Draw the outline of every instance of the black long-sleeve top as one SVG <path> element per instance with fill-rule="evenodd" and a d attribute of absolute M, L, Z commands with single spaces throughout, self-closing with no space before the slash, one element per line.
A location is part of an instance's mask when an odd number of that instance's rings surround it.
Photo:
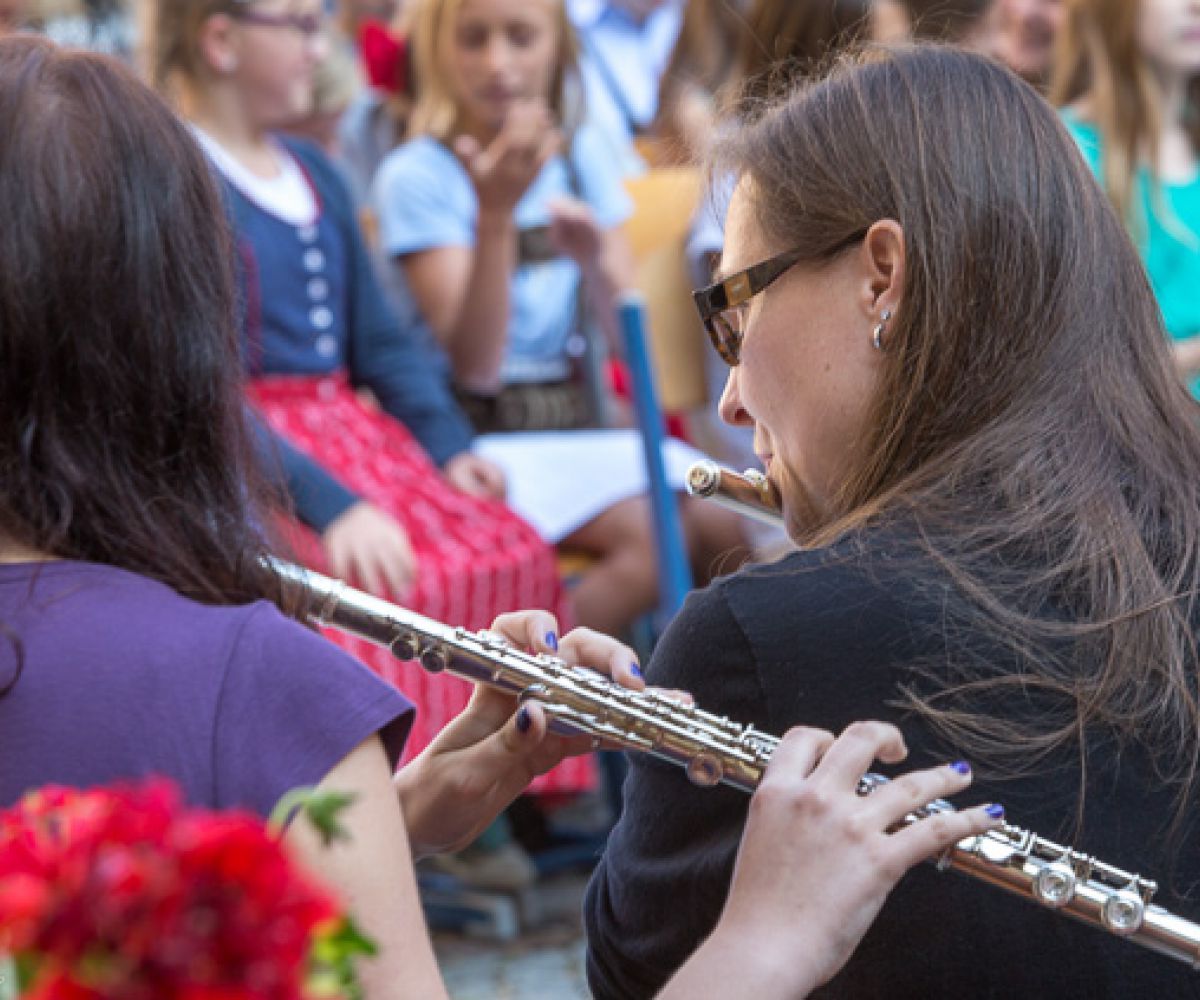
<path fill-rule="evenodd" d="M 691 596 L 662 639 L 646 672 L 650 684 L 693 691 L 699 706 L 780 734 L 798 723 L 838 731 L 857 719 L 877 718 L 900 724 L 911 752 L 904 768 L 941 764 L 964 755 L 895 703 L 914 663 L 939 664 L 970 654 L 1003 662 L 999 648 L 980 635 L 962 633 L 947 613 L 951 589 L 918 557 L 896 555 L 911 548 L 877 539 L 860 549 L 851 544 L 792 554 L 775 565 L 743 571 Z M 976 880 L 924 864 L 904 877 L 846 968 L 816 995 L 840 998 L 954 998 L 1200 997 L 1200 973 Z M 625 787 L 625 808 L 587 892 L 588 978 L 597 1000 L 651 996 L 712 930 L 724 901 L 749 798 L 727 787 L 698 789 L 672 764 L 634 753 Z M 1167 842 L 1175 792 L 1162 786 L 1139 747 L 1129 747 L 1119 756 L 1101 733 L 1091 739 L 1083 833 L 1071 831 L 1078 799 L 1079 754 L 1069 751 L 1030 775 L 1003 783 L 979 768 L 965 803 L 1002 802 L 1010 821 L 1117 866 L 1165 881 L 1155 901 L 1183 916 L 1200 921 L 1200 845 L 1193 822 L 1183 829 L 1177 854 Z M 1015 700 L 1000 709 L 1019 714 L 1047 707 Z"/>

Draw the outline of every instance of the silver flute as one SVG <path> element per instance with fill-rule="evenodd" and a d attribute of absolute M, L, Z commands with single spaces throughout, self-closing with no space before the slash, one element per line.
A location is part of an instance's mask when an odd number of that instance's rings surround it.
<path fill-rule="evenodd" d="M 783 525 L 778 491 L 761 471 L 750 469 L 738 474 L 710 460 L 703 460 L 692 464 L 686 473 L 685 484 L 690 495 L 707 499 L 745 516 L 777 526 Z"/>
<path fill-rule="evenodd" d="M 538 699 L 557 732 L 592 736 L 594 742 L 645 752 L 683 767 L 690 781 L 704 788 L 724 783 L 750 793 L 758 786 L 779 738 L 687 704 L 654 690 L 632 691 L 597 672 L 545 654 L 527 654 L 496 633 L 455 628 L 384 601 L 332 578 L 274 559 L 270 564 L 310 619 L 378 644 L 403 661 L 415 660 L 429 672 L 444 672 L 508 692 L 520 699 Z M 1169 956 L 1200 968 L 1200 926 L 1151 903 L 1157 884 L 1007 823 L 1001 828 L 962 840 L 939 857 L 938 864 L 979 878 Z M 906 815 L 902 826 L 955 807 L 942 799 Z M 859 794 L 866 794 L 889 779 L 869 773 L 860 780 Z"/>

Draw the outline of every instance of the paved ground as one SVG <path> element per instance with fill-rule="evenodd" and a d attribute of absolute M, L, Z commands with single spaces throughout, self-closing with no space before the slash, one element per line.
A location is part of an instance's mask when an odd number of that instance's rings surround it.
<path fill-rule="evenodd" d="M 515 912 L 520 930 L 508 941 L 487 940 L 468 935 L 439 932 L 434 935 L 435 946 L 447 987 L 454 1000 L 587 1000 L 590 996 L 586 986 L 583 963 L 584 945 L 579 913 L 586 876 L 574 875 L 545 880 L 520 896 L 500 899 L 500 914 Z"/>

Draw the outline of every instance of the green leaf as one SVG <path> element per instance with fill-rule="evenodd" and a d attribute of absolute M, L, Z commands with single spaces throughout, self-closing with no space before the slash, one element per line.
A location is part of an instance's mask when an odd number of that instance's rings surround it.
<path fill-rule="evenodd" d="M 364 993 L 356 975 L 356 961 L 364 956 L 375 956 L 379 951 L 374 941 L 365 935 L 350 917 L 345 917 L 332 928 L 324 932 L 314 940 L 310 954 L 310 965 L 305 984 L 309 994 L 316 998 L 341 997 L 345 1000 L 364 1000 Z"/>
<path fill-rule="evenodd" d="M 268 821 L 268 825 L 276 835 L 281 835 L 283 830 L 298 811 L 302 812 L 320 836 L 323 846 L 327 847 L 336 841 L 349 840 L 349 833 L 341 822 L 341 815 L 355 800 L 355 794 L 336 791 L 319 791 L 314 787 L 308 786 L 294 789 L 285 794 L 275 806 Z"/>

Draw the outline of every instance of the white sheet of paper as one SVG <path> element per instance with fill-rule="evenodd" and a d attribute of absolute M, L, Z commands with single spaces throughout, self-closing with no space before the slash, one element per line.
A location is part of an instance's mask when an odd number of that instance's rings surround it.
<path fill-rule="evenodd" d="M 558 432 L 521 432 L 486 435 L 477 438 L 472 450 L 497 464 L 505 471 L 508 485 L 507 504 L 532 524 L 547 541 L 557 543 L 616 503 L 649 491 L 641 438 L 635 430 L 586 430 Z M 675 439 L 667 439 L 662 450 L 668 485 L 683 491 L 687 467 L 706 456 L 698 450 Z"/>

